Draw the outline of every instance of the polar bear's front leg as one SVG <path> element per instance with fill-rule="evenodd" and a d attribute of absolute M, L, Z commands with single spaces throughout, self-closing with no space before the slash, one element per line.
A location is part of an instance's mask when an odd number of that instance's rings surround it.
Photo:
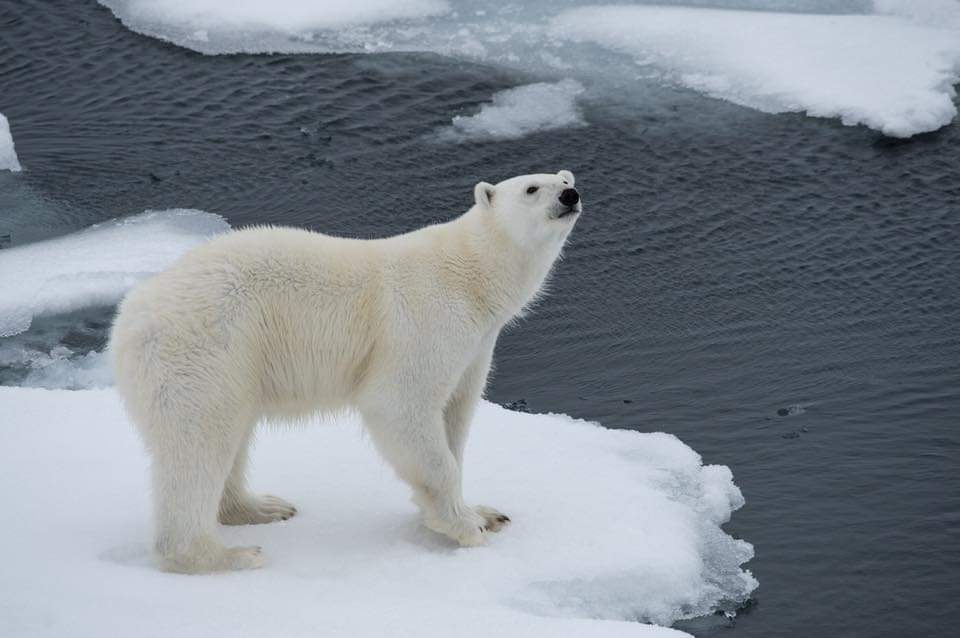
<path fill-rule="evenodd" d="M 483 394 L 491 365 L 495 339 L 490 339 L 485 345 L 475 359 L 467 368 L 444 410 L 444 421 L 448 445 L 455 458 L 462 473 L 464 466 L 464 452 L 475 409 Z M 497 532 L 510 523 L 510 517 L 493 508 L 485 506 L 475 506 L 473 510 L 485 520 L 484 526 L 487 531 Z"/>
<path fill-rule="evenodd" d="M 380 411 L 365 411 L 364 420 L 372 439 L 380 452 L 392 465 L 401 479 L 408 483 L 414 491 L 413 500 L 420 508 L 427 527 L 453 539 L 465 547 L 484 544 L 486 532 L 491 530 L 487 517 L 464 503 L 462 495 L 462 485 L 460 465 L 449 448 L 441 409 L 427 410 L 417 407 L 411 407 L 387 418 Z"/>
<path fill-rule="evenodd" d="M 483 394 L 486 384 L 492 360 L 494 341 L 490 341 L 472 363 L 468 366 L 444 409 L 444 418 L 448 444 L 458 463 L 463 467 L 463 457 L 470 426 L 477 405 Z"/>

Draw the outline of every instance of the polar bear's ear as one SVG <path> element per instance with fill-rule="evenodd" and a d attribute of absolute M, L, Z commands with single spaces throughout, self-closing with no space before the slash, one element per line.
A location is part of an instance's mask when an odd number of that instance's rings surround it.
<path fill-rule="evenodd" d="M 476 204 L 487 207 L 492 207 L 492 202 L 495 191 L 495 186 L 485 182 L 479 182 L 475 187 L 474 191 Z"/>
<path fill-rule="evenodd" d="M 575 178 L 572 172 L 568 170 L 562 170 L 557 173 L 564 181 L 568 182 L 571 187 L 575 184 Z"/>

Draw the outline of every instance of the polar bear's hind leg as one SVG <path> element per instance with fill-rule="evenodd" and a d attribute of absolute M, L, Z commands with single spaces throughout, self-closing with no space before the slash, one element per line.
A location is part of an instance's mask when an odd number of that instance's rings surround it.
<path fill-rule="evenodd" d="M 220 542 L 217 532 L 217 518 L 226 480 L 234 464 L 241 443 L 245 443 L 242 426 L 228 422 L 213 423 L 199 418 L 190 423 L 172 424 L 153 423 L 144 431 L 152 435 L 147 440 L 153 454 L 153 487 L 155 504 L 156 534 L 155 548 L 161 568 L 167 571 L 186 573 L 200 573 L 261 567 L 265 563 L 259 547 L 226 547 Z"/>
<path fill-rule="evenodd" d="M 219 508 L 219 521 L 226 525 L 262 524 L 289 519 L 297 513 L 296 508 L 290 503 L 278 497 L 270 495 L 257 495 L 250 492 L 246 483 L 246 474 L 248 454 L 253 428 L 251 428 L 241 442 L 230 473 L 227 477 Z"/>

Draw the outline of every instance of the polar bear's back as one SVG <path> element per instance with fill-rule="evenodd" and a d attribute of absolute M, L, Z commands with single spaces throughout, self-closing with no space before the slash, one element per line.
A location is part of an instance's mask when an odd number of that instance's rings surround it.
<path fill-rule="evenodd" d="M 343 239 L 292 228 L 257 227 L 224 234 L 188 252 L 169 268 L 135 287 L 121 305 L 118 322 L 126 315 L 148 313 L 159 321 L 189 322 L 210 327 L 240 322 L 246 313 L 269 310 L 274 306 L 298 300 L 297 308 L 289 307 L 288 311 L 316 312 L 375 292 L 383 261 L 375 241 Z"/>
<path fill-rule="evenodd" d="M 254 228 L 225 234 L 187 253 L 169 269 L 135 287 L 121 305 L 112 332 L 110 346 L 118 387 L 128 402 L 140 402 L 144 411 L 156 403 L 156 397 L 141 396 L 144 388 L 197 393 L 197 384 L 210 384 L 209 391 L 222 393 L 219 410 L 254 400 L 268 411 L 271 405 L 283 406 L 283 417 L 348 402 L 363 372 L 356 367 L 369 359 L 382 311 L 381 265 L 390 246 L 374 241 L 342 239 L 291 228 Z"/>

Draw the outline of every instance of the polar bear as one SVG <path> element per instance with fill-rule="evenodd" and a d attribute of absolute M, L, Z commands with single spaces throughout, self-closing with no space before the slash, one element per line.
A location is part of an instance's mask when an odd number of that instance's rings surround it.
<path fill-rule="evenodd" d="M 263 563 L 260 547 L 225 547 L 218 538 L 217 524 L 267 523 L 292 517 L 297 509 L 281 498 L 251 494 L 244 479 L 250 438 L 259 420 L 300 419 L 318 412 L 358 411 L 376 448 L 410 487 L 426 526 L 466 546 L 479 545 L 511 520 L 494 508 L 466 506 L 461 489 L 463 452 L 472 415 L 484 389 L 496 340 L 502 328 L 536 298 L 582 209 L 572 172 L 518 176 L 493 185 L 481 181 L 474 189 L 475 205 L 456 219 L 402 235 L 374 240 L 337 238 L 293 228 L 259 227 L 227 233 L 189 252 L 167 270 L 135 287 L 122 303 L 113 326 L 109 346 L 118 391 L 151 456 L 157 559 L 162 570 L 191 573 L 260 567 Z"/>

